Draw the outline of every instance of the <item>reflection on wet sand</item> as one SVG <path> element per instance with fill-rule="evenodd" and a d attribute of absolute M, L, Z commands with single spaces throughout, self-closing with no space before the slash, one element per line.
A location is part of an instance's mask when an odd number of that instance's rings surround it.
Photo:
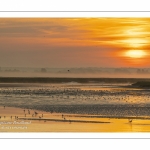
<path fill-rule="evenodd" d="M 149 89 L 131 88 L 127 88 L 127 84 L 111 84 L 91 83 L 87 84 L 73 83 L 61 83 L 59 84 L 17 84 L 16 87 L 14 83 L 12 86 L 8 85 L 0 87 L 0 123 L 1 121 L 0 130 L 2 132 L 69 132 L 149 132 L 150 128 L 148 124 L 150 124 L 150 96 Z M 13 123 L 9 126 L 6 124 L 1 123 L 4 122 L 12 122 L 17 120 L 18 122 L 27 121 L 31 121 L 31 124 L 19 126 L 19 124 L 13 124 Z"/>
<path fill-rule="evenodd" d="M 25 116 L 24 118 L 24 113 L 29 111 L 26 109 L 17 108 L 11 107 L 7 107 L 4 109 L 1 105 L 0 110 L 1 117 L 0 120 L 0 132 L 149 132 L 150 130 L 150 119 L 146 118 L 140 119 L 132 119 L 132 123 L 131 121 L 130 123 L 128 118 L 120 118 L 96 116 L 84 115 L 75 114 L 73 115 L 71 114 L 51 113 L 43 111 L 35 110 L 30 110 L 31 114 L 27 114 L 26 118 Z M 33 117 L 32 118 L 32 113 L 33 113 L 36 112 L 38 113 Z M 41 116 L 41 118 L 38 117 Z M 43 118 L 42 116 L 43 113 Z M 63 114 L 63 119 L 62 117 Z"/>

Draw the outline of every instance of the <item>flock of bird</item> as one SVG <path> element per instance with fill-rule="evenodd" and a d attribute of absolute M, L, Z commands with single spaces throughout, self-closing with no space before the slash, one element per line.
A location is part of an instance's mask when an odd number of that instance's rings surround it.
<path fill-rule="evenodd" d="M 23 113 L 24 114 L 20 115 L 20 117 L 27 117 L 28 114 L 28 118 L 29 117 L 33 116 L 31 117 L 37 117 L 37 115 L 40 119 L 44 117 L 44 116 L 42 113 L 41 116 L 38 116 L 38 113 L 35 111 L 34 110 L 31 116 L 31 110 L 27 109 L 28 110 L 24 109 L 23 108 Z M 11 115 L 10 118 L 13 119 L 14 118 L 16 120 L 20 119 L 19 118 L 19 116 L 14 116 Z M 5 120 L 6 116 L 3 116 L 3 117 Z M 4 110 L 6 107 L 7 106 L 4 106 Z M 2 116 L 0 116 L 0 120 L 2 117 Z"/>
<path fill-rule="evenodd" d="M 124 104 L 129 103 L 127 104 L 146 102 L 150 102 L 150 96 L 149 92 L 146 93 L 139 90 L 128 90 L 124 89 L 120 90 L 96 89 L 87 90 L 79 87 L 75 88 L 62 87 L 58 86 L 51 86 L 53 87 L 36 88 L 32 89 L 24 88 L 1 88 L 0 91 L 0 103 L 4 98 L 7 99 L 13 98 L 17 99 L 21 98 L 25 99 L 23 100 L 30 99 L 34 101 L 35 98 L 38 101 L 44 102 L 44 100 L 50 104 L 99 104 Z"/>
<path fill-rule="evenodd" d="M 32 117 L 40 120 L 41 119 L 44 119 L 44 120 L 45 123 L 47 119 L 46 117 L 45 119 L 44 118 L 44 114 L 43 113 L 39 113 L 35 110 L 23 109 L 23 114 L 22 114 L 19 116 L 12 116 L 11 114 L 10 119 L 13 120 L 11 119 L 18 120 L 20 117 L 22 119 L 28 117 L 29 119 L 32 115 Z M 65 115 L 64 114 L 60 115 L 62 116 L 62 120 L 66 120 Z M 0 119 L 3 119 L 1 118 L 6 119 L 6 116 L 2 116 L 4 117 L 0 116 Z M 70 118 L 69 120 L 68 120 L 70 124 L 71 122 Z M 7 106 L 4 106 L 4 110 L 6 107 Z"/>
<path fill-rule="evenodd" d="M 30 88 L 28 87 L 16 87 L 0 88 L 0 104 L 10 105 L 14 105 L 18 104 L 23 107 L 25 103 L 25 105 L 30 106 L 42 105 L 44 104 L 48 106 L 49 105 L 95 105 L 93 104 L 102 105 L 129 105 L 133 107 L 137 105 L 138 104 L 150 104 L 150 92 L 146 90 L 133 89 L 115 88 L 110 88 L 104 87 L 106 88 L 99 87 L 99 88 L 92 86 L 82 86 L 78 85 L 74 86 L 70 85 L 63 86 L 58 84 L 59 85 L 49 85 L 41 87 L 42 86 Z M 27 114 L 32 116 L 33 117 L 37 116 L 36 112 L 31 114 L 31 110 L 27 110 L 27 112 L 23 112 L 26 118 Z M 42 114 L 39 118 L 43 118 Z"/>

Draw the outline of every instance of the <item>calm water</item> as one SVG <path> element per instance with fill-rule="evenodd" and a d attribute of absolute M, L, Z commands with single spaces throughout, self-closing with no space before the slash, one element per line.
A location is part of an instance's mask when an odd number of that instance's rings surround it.
<path fill-rule="evenodd" d="M 127 117 L 125 116 L 145 117 L 150 116 L 150 89 L 142 89 L 130 88 L 124 87 L 129 84 L 99 84 L 93 83 L 87 84 L 83 84 L 71 82 L 72 83 L 52 84 L 0 84 L 0 105 L 20 107 L 24 108 L 44 110 L 50 112 L 60 112 L 64 113 L 83 114 L 97 115 L 108 116 Z"/>

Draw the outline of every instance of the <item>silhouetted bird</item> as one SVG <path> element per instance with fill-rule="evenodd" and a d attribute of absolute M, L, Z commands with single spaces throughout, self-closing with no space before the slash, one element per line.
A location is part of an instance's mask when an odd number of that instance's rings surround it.
<path fill-rule="evenodd" d="M 132 119 L 129 119 L 130 124 L 132 121 Z"/>
<path fill-rule="evenodd" d="M 68 121 L 71 123 L 71 120 Z"/>
<path fill-rule="evenodd" d="M 28 114 L 30 114 L 30 110 L 28 110 Z"/>

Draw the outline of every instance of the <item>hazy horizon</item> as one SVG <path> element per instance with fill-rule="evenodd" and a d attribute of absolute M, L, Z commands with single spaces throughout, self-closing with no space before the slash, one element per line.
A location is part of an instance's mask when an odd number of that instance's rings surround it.
<path fill-rule="evenodd" d="M 37 67 L 33 68 L 27 67 L 0 67 L 0 77 L 83 77 L 95 77 L 100 78 L 98 77 L 119 78 L 149 78 L 150 74 L 150 68 L 103 68 L 97 67 L 71 68 L 53 68 L 41 67 L 43 68 Z"/>

